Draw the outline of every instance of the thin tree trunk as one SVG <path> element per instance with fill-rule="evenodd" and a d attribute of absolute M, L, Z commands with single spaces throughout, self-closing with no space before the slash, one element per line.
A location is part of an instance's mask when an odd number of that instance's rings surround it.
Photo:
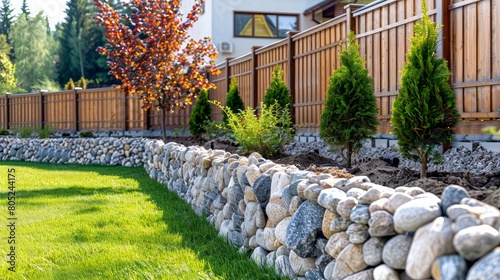
<path fill-rule="evenodd" d="M 83 60 L 83 56 L 82 51 L 80 34 L 79 33 L 78 40 L 79 44 L 78 45 L 80 68 L 81 73 L 81 77 L 85 77 L 84 73 Z M 83 84 L 82 87 L 83 89 Z"/>
<path fill-rule="evenodd" d="M 352 151 L 353 145 L 350 141 L 347 145 L 347 167 L 350 168 L 351 168 L 352 158 Z"/>
<path fill-rule="evenodd" d="M 421 176 L 419 177 L 423 178 L 426 178 L 427 176 L 427 165 L 428 157 L 427 153 L 424 153 L 422 162 L 421 163 Z"/>

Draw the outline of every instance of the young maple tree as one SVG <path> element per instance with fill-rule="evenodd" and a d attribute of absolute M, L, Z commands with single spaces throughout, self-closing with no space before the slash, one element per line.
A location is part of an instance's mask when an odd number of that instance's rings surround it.
<path fill-rule="evenodd" d="M 183 109 L 192 104 L 192 100 L 197 97 L 201 89 L 215 88 L 214 84 L 210 83 L 206 76 L 206 72 L 216 75 L 220 72 L 215 66 L 215 60 L 217 56 L 216 48 L 208 37 L 198 40 L 190 38 L 188 31 L 198 19 L 201 10 L 200 6 L 203 0 L 194 5 L 185 18 L 180 10 L 181 0 L 132 0 L 126 5 L 130 8 L 131 14 L 119 14 L 103 0 L 94 0 L 98 10 L 96 20 L 105 28 L 105 36 L 109 43 L 104 47 L 99 47 L 98 52 L 107 56 L 110 73 L 122 83 L 119 87 L 127 94 L 140 94 L 142 98 L 142 108 L 146 110 L 150 108 L 162 111 L 162 121 L 163 139 L 166 139 L 165 117 L 167 112 L 172 112 L 175 107 Z"/>

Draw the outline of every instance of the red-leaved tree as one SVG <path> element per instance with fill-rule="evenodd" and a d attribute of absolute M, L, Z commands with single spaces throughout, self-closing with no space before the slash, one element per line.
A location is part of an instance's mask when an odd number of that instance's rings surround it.
<path fill-rule="evenodd" d="M 150 108 L 162 111 L 162 119 L 163 141 L 166 137 L 165 118 L 166 112 L 172 112 L 175 107 L 186 108 L 199 93 L 201 89 L 216 88 L 206 77 L 206 73 L 219 74 L 214 62 L 217 56 L 216 48 L 208 37 L 200 40 L 190 38 L 188 31 L 198 19 L 198 15 L 201 11 L 200 6 L 203 0 L 193 6 L 190 12 L 184 17 L 180 10 L 181 0 L 132 0 L 127 5 L 132 13 L 120 15 L 103 0 L 94 0 L 98 10 L 96 20 L 105 28 L 105 36 L 109 43 L 104 47 L 99 47 L 98 52 L 107 56 L 108 63 L 111 70 L 110 74 L 122 82 L 119 87 L 126 93 L 141 95 L 143 104 L 142 108 L 146 110 Z"/>

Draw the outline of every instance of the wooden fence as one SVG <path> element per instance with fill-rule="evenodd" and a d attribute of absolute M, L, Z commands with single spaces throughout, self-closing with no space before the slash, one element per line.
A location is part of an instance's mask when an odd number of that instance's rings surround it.
<path fill-rule="evenodd" d="M 100 89 L 72 90 L 57 92 L 46 92 L 8 95 L 0 96 L 0 127 L 4 129 L 16 129 L 26 127 L 34 129 L 49 126 L 52 130 L 65 131 L 117 131 L 150 130 L 161 129 L 161 111 L 145 111 L 141 109 L 141 101 L 139 97 L 127 95 L 115 88 L 104 88 Z M 187 109 L 175 111 L 167 114 L 166 122 L 167 128 L 186 128 L 192 108 L 188 107 Z"/>
<path fill-rule="evenodd" d="M 399 91 L 401 74 L 413 32 L 413 26 L 421 17 L 421 0 L 380 0 L 366 6 L 358 5 L 347 5 L 345 14 L 312 28 L 299 33 L 290 33 L 289 37 L 264 47 L 253 46 L 247 55 L 227 60 L 218 66 L 223 74 L 209 78 L 218 88 L 210 91 L 209 98 L 225 103 L 231 79 L 236 78 L 240 94 L 246 106 L 258 108 L 271 81 L 274 68 L 278 66 L 284 70 L 284 79 L 292 94 L 293 120 L 299 132 L 318 132 L 321 112 L 332 72 L 340 66 L 338 56 L 342 42 L 350 29 L 356 32 L 362 56 L 366 59 L 366 66 L 374 82 L 374 93 L 379 108 L 380 132 L 390 132 L 391 106 Z M 462 119 L 454 132 L 462 134 L 481 133 L 482 128 L 489 125 L 500 126 L 500 6 L 497 0 L 426 0 L 430 18 L 442 26 L 437 54 L 447 60 L 452 73 L 451 86 L 456 95 L 456 103 Z M 6 95 L 0 97 L 0 124 L 2 128 L 13 129 L 28 126 L 35 128 L 48 125 L 57 130 L 143 130 L 160 129 L 160 111 L 145 112 L 141 110 L 139 97 L 128 96 L 113 88 L 106 88 L 45 93 Z M 167 114 L 167 124 L 168 128 L 187 127 L 192 107 Z M 213 106 L 213 120 L 222 121 L 222 111 Z"/>
<path fill-rule="evenodd" d="M 240 92 L 246 106 L 256 107 L 262 100 L 272 78 L 272 71 L 277 65 L 285 71 L 284 79 L 292 94 L 294 122 L 299 132 L 319 132 L 320 116 L 332 72 L 340 66 L 338 55 L 342 42 L 346 37 L 349 30 L 353 30 L 357 36 L 361 55 L 366 59 L 366 66 L 374 82 L 374 92 L 379 110 L 380 132 L 391 132 L 390 120 L 392 104 L 399 91 L 401 74 L 413 32 L 413 26 L 422 17 L 421 0 L 388 0 L 378 1 L 366 6 L 356 5 L 347 5 L 345 14 L 303 32 L 289 34 L 288 38 L 264 47 L 253 47 L 250 54 L 228 60 L 218 65 L 223 75 L 211 78 L 218 88 L 210 92 L 210 99 L 216 99 L 224 103 L 230 79 L 236 77 Z M 481 133 L 482 128 L 489 125 L 500 126 L 500 7 L 497 0 L 427 0 L 428 13 L 433 21 L 442 26 L 437 51 L 438 56 L 446 59 L 452 72 L 451 85 L 456 95 L 456 103 L 462 119 L 454 132 L 462 134 Z M 220 111 L 216 111 L 213 118 L 220 120 Z"/>

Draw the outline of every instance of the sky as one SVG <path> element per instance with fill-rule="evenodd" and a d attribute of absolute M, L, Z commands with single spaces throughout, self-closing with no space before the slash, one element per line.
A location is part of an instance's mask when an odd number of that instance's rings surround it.
<path fill-rule="evenodd" d="M 43 11 L 46 16 L 48 16 L 49 21 L 51 30 L 55 30 L 55 25 L 59 22 L 63 22 L 65 15 L 66 4 L 67 0 L 27 0 L 27 4 L 30 12 L 35 15 L 40 11 Z M 16 15 L 21 13 L 22 0 L 11 0 L 10 2 L 14 10 L 14 14 Z"/>

